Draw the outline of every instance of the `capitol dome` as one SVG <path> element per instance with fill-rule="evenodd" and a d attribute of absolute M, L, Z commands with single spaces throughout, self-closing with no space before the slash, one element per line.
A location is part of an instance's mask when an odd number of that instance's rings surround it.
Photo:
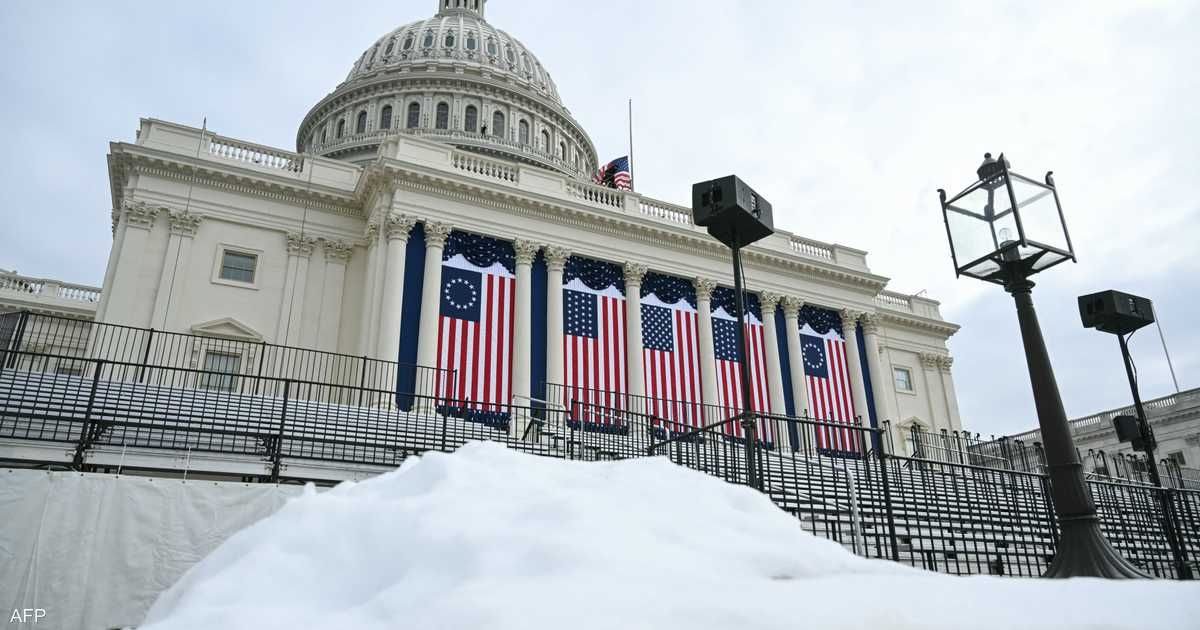
<path fill-rule="evenodd" d="M 298 130 L 297 150 L 358 163 L 374 160 L 378 146 L 386 136 L 403 133 L 449 143 L 461 148 L 551 169 L 576 178 L 587 178 L 597 167 L 595 147 L 585 131 L 562 104 L 555 83 L 537 57 L 515 38 L 485 20 L 486 0 L 437 0 L 436 16 L 400 27 L 380 38 L 358 58 L 345 81 L 310 110 Z"/>

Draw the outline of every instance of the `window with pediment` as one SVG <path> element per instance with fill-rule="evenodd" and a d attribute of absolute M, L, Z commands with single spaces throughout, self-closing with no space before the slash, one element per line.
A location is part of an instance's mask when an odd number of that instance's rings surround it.
<path fill-rule="evenodd" d="M 380 116 L 380 121 L 379 125 L 380 129 L 390 129 L 392 125 L 393 109 L 391 105 L 387 105 L 382 108 Z"/>
<path fill-rule="evenodd" d="M 506 119 L 504 114 L 497 110 L 493 115 L 493 121 L 492 132 L 495 137 L 505 137 L 505 125 Z"/>
<path fill-rule="evenodd" d="M 444 102 L 438 104 L 436 112 L 436 129 L 443 130 L 449 129 L 449 105 Z"/>
<path fill-rule="evenodd" d="M 420 107 L 419 103 L 414 102 L 409 104 L 407 112 L 406 128 L 411 129 L 417 129 L 420 123 Z"/>
<path fill-rule="evenodd" d="M 478 109 L 473 105 L 468 105 L 465 110 L 464 121 L 464 127 L 465 131 L 474 133 L 478 131 Z"/>

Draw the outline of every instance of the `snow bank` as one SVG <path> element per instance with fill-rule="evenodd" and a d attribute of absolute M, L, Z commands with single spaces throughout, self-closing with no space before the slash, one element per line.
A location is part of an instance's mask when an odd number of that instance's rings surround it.
<path fill-rule="evenodd" d="M 1162 582 L 1047 581 L 1006 578 L 953 578 L 854 556 L 834 543 L 809 535 L 764 496 L 655 459 L 607 463 L 575 463 L 521 455 L 494 444 L 470 444 L 457 452 L 410 459 L 396 472 L 320 494 L 305 492 L 276 514 L 235 535 L 158 599 L 141 630 L 348 628 L 367 630 L 405 628 L 592 629 L 637 628 L 705 630 L 723 628 L 1079 628 L 1194 627 L 1200 617 L 1200 592 L 1192 585 Z"/>

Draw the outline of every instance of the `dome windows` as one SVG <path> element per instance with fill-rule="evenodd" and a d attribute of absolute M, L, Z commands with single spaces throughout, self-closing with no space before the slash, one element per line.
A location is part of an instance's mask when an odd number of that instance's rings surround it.
<path fill-rule="evenodd" d="M 511 67 L 512 66 L 515 67 L 516 61 L 515 52 L 514 54 L 513 48 L 510 46 L 506 48 L 506 58 Z"/>
<path fill-rule="evenodd" d="M 384 55 L 387 56 L 391 55 L 394 50 L 395 44 L 395 40 L 389 40 L 384 52 Z"/>
<path fill-rule="evenodd" d="M 410 33 L 405 40 L 403 46 L 403 50 L 408 51 L 412 49 L 415 42 L 415 38 L 413 34 Z"/>
<path fill-rule="evenodd" d="M 566 159 L 566 146 L 564 142 L 560 142 L 558 149 L 558 157 L 561 161 Z"/>
<path fill-rule="evenodd" d="M 528 145 L 530 142 L 530 128 L 529 123 L 523 119 L 518 122 L 518 140 L 521 145 Z"/>
<path fill-rule="evenodd" d="M 327 141 L 327 129 L 326 125 L 322 125 L 320 133 L 320 140 L 321 144 L 325 144 Z"/>
<path fill-rule="evenodd" d="M 435 127 L 439 130 L 449 130 L 449 105 L 444 102 L 438 104 L 436 112 L 436 120 Z"/>
<path fill-rule="evenodd" d="M 380 116 L 379 128 L 386 130 L 391 129 L 393 113 L 393 109 L 391 105 L 387 105 L 382 108 Z"/>
<path fill-rule="evenodd" d="M 545 130 L 542 130 L 541 135 L 541 139 L 540 150 L 547 153 L 550 151 L 551 141 L 549 132 Z"/>
<path fill-rule="evenodd" d="M 433 47 L 434 43 L 434 34 L 432 31 L 428 31 L 425 35 L 424 39 L 422 43 L 423 47 L 427 49 Z"/>
<path fill-rule="evenodd" d="M 478 128 L 478 109 L 473 105 L 468 105 L 465 110 L 464 121 L 464 130 L 471 133 L 477 132 Z"/>
<path fill-rule="evenodd" d="M 409 129 L 415 129 L 419 127 L 420 121 L 420 107 L 419 103 L 414 102 L 409 104 L 407 111 L 406 128 Z"/>
<path fill-rule="evenodd" d="M 497 53 L 498 48 L 494 38 L 489 37 L 487 41 L 486 48 L 488 55 L 495 57 Z"/>
<path fill-rule="evenodd" d="M 342 120 L 338 120 L 336 128 L 336 138 L 339 139 L 343 138 L 345 134 L 345 119 L 340 119 Z"/>
<path fill-rule="evenodd" d="M 368 119 L 366 110 L 359 111 L 356 121 L 355 130 L 355 134 L 362 134 L 366 132 Z"/>
<path fill-rule="evenodd" d="M 444 39 L 444 46 L 447 48 L 454 48 L 456 43 L 456 38 L 454 32 L 447 32 Z"/>
<path fill-rule="evenodd" d="M 475 51 L 477 48 L 477 42 L 476 35 L 472 32 L 467 34 L 466 41 L 466 46 L 467 50 L 471 51 Z"/>
<path fill-rule="evenodd" d="M 506 123 L 505 115 L 499 111 L 493 113 L 493 119 L 492 132 L 495 137 L 505 137 L 505 121 Z"/>

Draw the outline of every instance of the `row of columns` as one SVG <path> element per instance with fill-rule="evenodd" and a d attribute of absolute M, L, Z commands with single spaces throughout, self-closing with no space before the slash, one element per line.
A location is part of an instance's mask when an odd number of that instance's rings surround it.
<path fill-rule="evenodd" d="M 361 337 L 363 353 L 381 359 L 394 359 L 399 342 L 405 256 L 408 237 L 415 218 L 389 214 L 367 227 L 367 288 L 378 288 L 366 294 Z M 570 252 L 565 248 L 518 239 L 513 243 L 516 254 L 513 402 L 528 405 L 533 390 L 528 367 L 531 362 L 532 264 L 539 250 L 543 251 L 548 274 L 547 315 L 547 375 L 551 380 L 563 375 L 563 274 Z M 766 292 L 760 295 L 764 324 L 769 392 L 774 410 L 781 413 L 785 396 L 778 333 L 774 324 L 776 309 L 783 308 L 793 398 L 797 415 L 810 414 L 800 336 L 799 312 L 804 303 L 800 298 Z M 868 372 L 874 387 L 874 405 L 881 420 L 894 417 L 886 391 L 887 378 L 879 361 L 878 320 L 872 314 L 846 309 L 841 311 L 855 411 L 866 420 L 869 407 L 856 327 L 862 323 Z M 437 366 L 437 346 L 443 250 L 453 227 L 441 222 L 425 222 L 425 256 L 419 326 L 417 365 Z M 648 267 L 633 262 L 625 264 L 628 391 L 633 397 L 645 395 L 642 353 L 640 288 Z M 694 279 L 699 314 L 699 356 L 711 358 L 715 355 L 710 303 L 718 282 L 707 278 Z M 717 405 L 717 379 L 715 361 L 703 360 L 701 368 L 703 403 Z"/>

